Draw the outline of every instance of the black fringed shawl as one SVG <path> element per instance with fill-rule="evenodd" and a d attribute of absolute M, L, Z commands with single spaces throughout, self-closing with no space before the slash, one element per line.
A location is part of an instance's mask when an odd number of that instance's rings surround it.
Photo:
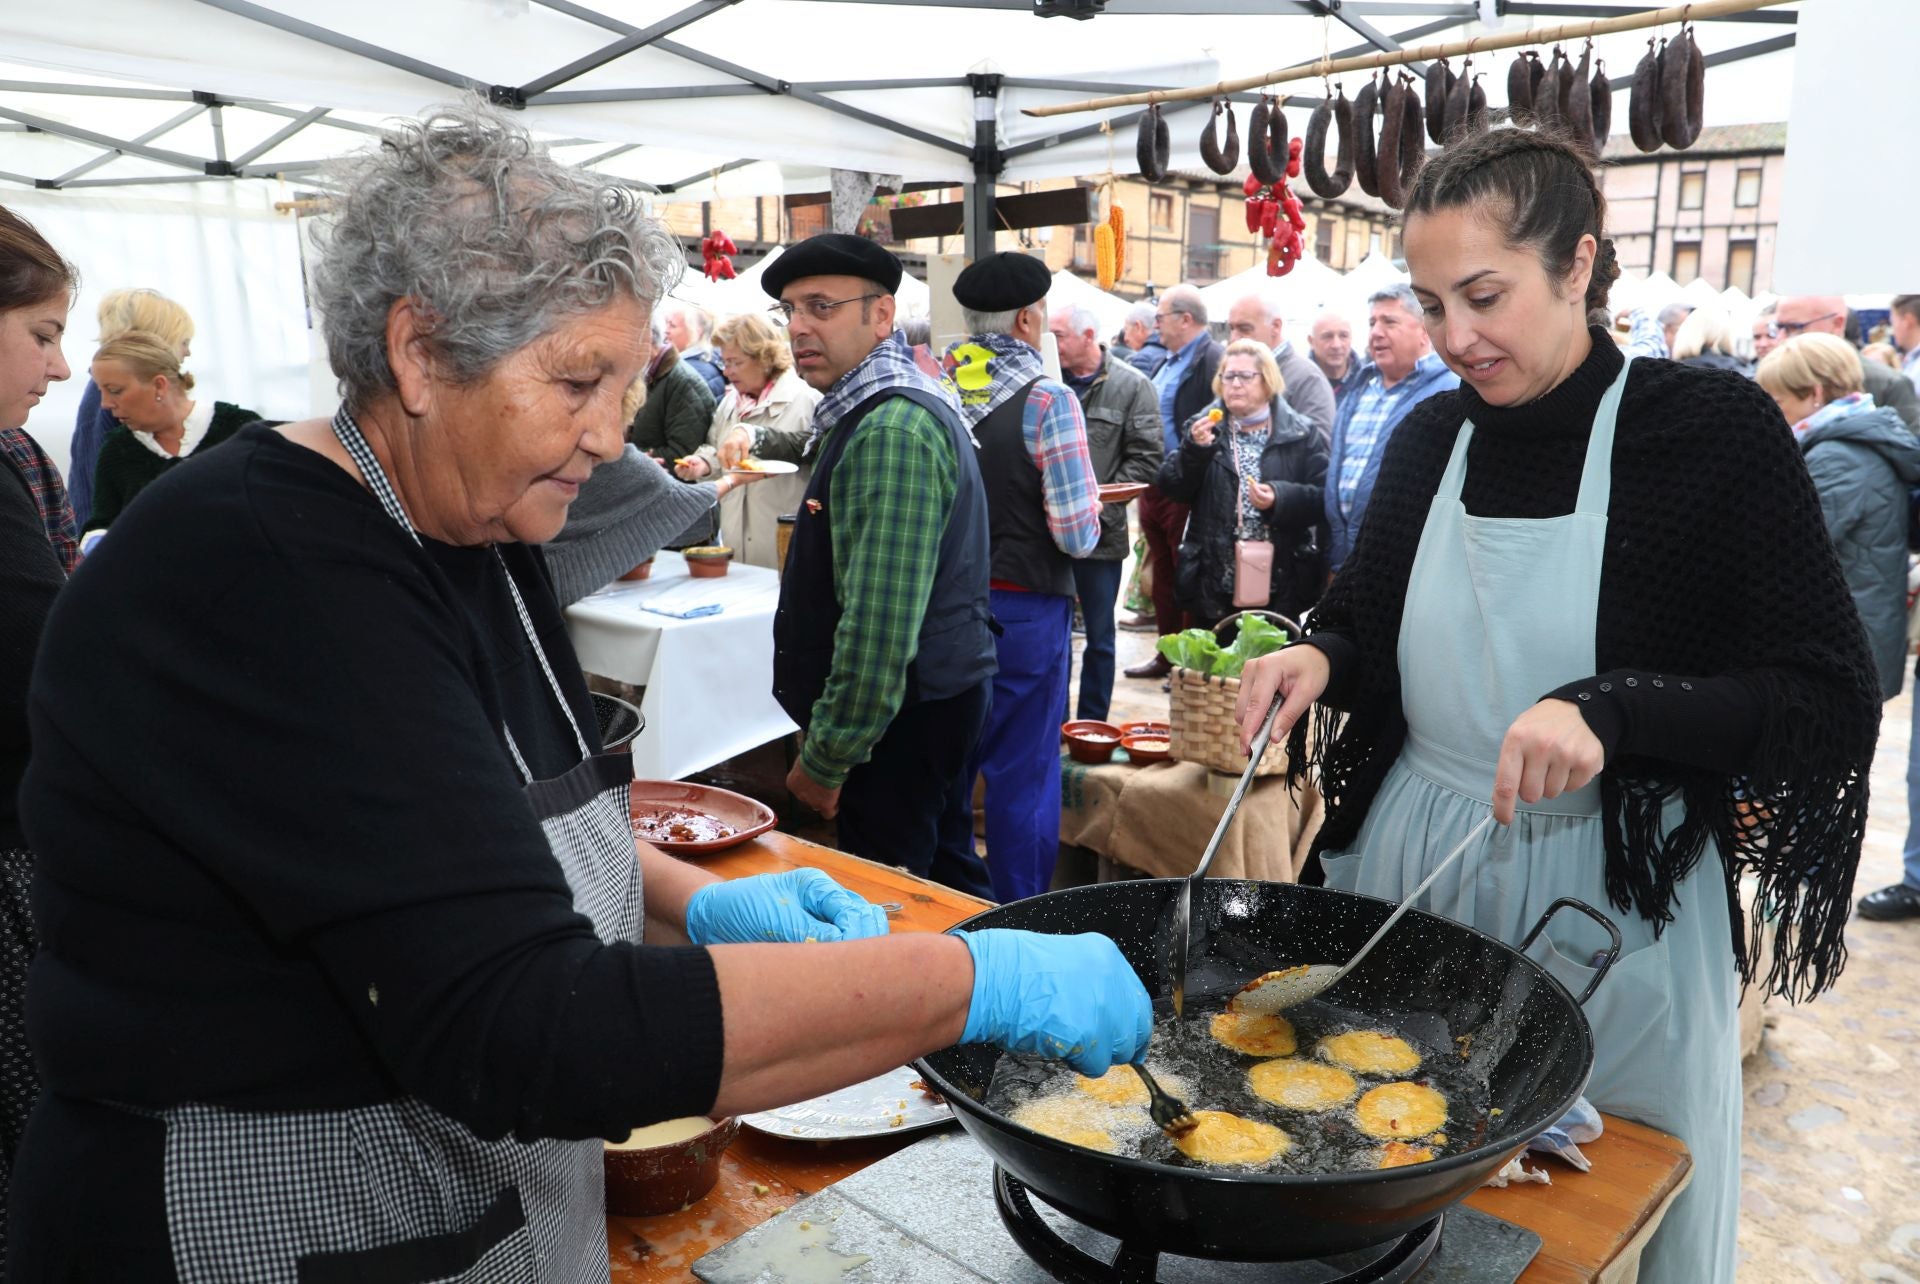
<path fill-rule="evenodd" d="M 1665 674 L 1676 687 L 1690 674 L 1752 706 L 1759 731 L 1737 772 L 1684 765 L 1667 756 L 1622 751 L 1601 776 L 1608 891 L 1613 903 L 1662 925 L 1672 919 L 1673 892 L 1713 838 L 1723 857 L 1740 975 L 1788 998 L 1810 997 L 1833 983 L 1845 960 L 1843 933 L 1866 822 L 1869 772 L 1881 711 L 1875 668 L 1799 451 L 1775 404 L 1758 386 L 1734 374 L 1641 359 L 1628 374 L 1614 448 L 1612 500 L 1599 593 L 1595 648 L 1599 670 Z M 1314 852 L 1349 848 L 1405 736 L 1396 651 L 1407 579 L 1433 494 L 1464 417 L 1475 422 L 1463 503 L 1475 516 L 1554 517 L 1572 511 L 1594 408 L 1623 360 L 1606 333 L 1595 329 L 1593 355 L 1557 389 L 1527 407 L 1489 408 L 1469 387 L 1436 396 L 1416 407 L 1391 438 L 1354 553 L 1326 594 L 1311 624 L 1335 664 L 1332 683 L 1315 716 L 1296 726 L 1291 745 L 1294 777 L 1315 770 L 1327 807 Z M 1761 905 L 1779 928 L 1771 961 L 1760 968 L 1761 922 L 1746 925 L 1737 885 L 1743 872 L 1758 876 Z M 1685 820 L 1661 841 L 1661 806 L 1677 790 L 1685 800 Z"/>

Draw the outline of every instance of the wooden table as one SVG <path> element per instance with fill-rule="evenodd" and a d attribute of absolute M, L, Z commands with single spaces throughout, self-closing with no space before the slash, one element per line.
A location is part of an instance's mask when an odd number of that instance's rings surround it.
<path fill-rule="evenodd" d="M 1689 1174 L 1690 1160 L 1682 1142 L 1644 1126 L 1607 1115 L 1605 1136 L 1582 1147 L 1594 1163 L 1594 1172 L 1584 1175 L 1550 1161 L 1554 1185 L 1482 1189 L 1466 1201 L 1470 1206 L 1541 1234 L 1543 1247 L 1519 1284 L 1566 1284 L 1613 1280 Z M 611 1284 L 661 1284 L 692 1279 L 690 1265 L 707 1252 L 778 1214 L 801 1199 L 905 1147 L 918 1137 L 827 1143 L 782 1140 L 744 1129 L 723 1158 L 718 1186 L 709 1196 L 680 1212 L 652 1218 L 607 1217 Z M 883 866 L 772 831 L 751 843 L 701 859 L 702 866 L 729 878 L 801 867 L 817 867 L 871 900 L 901 903 L 904 911 L 893 919 L 893 931 L 941 931 L 985 907 L 985 903 L 891 867 Z"/>

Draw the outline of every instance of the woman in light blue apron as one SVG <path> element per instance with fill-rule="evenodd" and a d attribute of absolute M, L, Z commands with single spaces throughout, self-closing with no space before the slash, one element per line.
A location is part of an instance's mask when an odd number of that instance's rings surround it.
<path fill-rule="evenodd" d="M 1625 941 L 1621 956 L 1586 1007 L 1597 1052 L 1586 1096 L 1601 1109 L 1678 1134 L 1690 1147 L 1694 1174 L 1646 1251 L 1641 1279 L 1659 1284 L 1733 1280 L 1741 1107 L 1736 1018 L 1741 971 L 1755 968 L 1736 892 L 1738 873 L 1754 868 L 1783 931 L 1769 980 L 1790 994 L 1817 991 L 1836 971 L 1876 720 L 1870 661 L 1832 556 L 1794 554 L 1790 541 L 1822 546 L 1818 509 L 1780 417 L 1739 378 L 1625 357 L 1586 319 L 1616 275 L 1601 198 L 1583 155 L 1553 137 L 1508 129 L 1459 142 L 1426 168 L 1407 205 L 1406 257 L 1434 345 L 1464 385 L 1423 404 L 1396 430 L 1361 538 L 1302 645 L 1250 665 L 1240 698 L 1244 736 L 1253 736 L 1276 692 L 1286 698 L 1273 735 L 1292 734 L 1295 763 L 1319 767 L 1329 815 L 1316 846 L 1327 886 L 1400 900 L 1490 811 L 1499 822 L 1433 885 L 1422 906 L 1514 942 L 1562 895 L 1613 907 Z M 1554 919 L 1532 953 L 1575 994 L 1584 989 L 1605 935 L 1583 916 Z M 1750 573 L 1796 599 L 1764 628 L 1725 605 L 1755 588 Z M 1728 457 L 1744 464 L 1736 500 L 1720 480 Z"/>

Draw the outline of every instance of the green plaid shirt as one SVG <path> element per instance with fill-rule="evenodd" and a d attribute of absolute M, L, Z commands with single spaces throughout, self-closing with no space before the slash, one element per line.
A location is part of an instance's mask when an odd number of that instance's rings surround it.
<path fill-rule="evenodd" d="M 892 397 L 866 415 L 831 475 L 829 501 L 835 589 L 842 613 L 835 635 L 833 660 L 823 693 L 814 704 L 800 759 L 806 773 L 825 788 L 839 787 L 853 767 L 865 762 L 899 710 L 936 573 L 940 545 L 958 488 L 958 465 L 947 429 L 927 410 L 904 397 Z M 842 423 L 833 432 L 853 431 L 854 425 Z"/>

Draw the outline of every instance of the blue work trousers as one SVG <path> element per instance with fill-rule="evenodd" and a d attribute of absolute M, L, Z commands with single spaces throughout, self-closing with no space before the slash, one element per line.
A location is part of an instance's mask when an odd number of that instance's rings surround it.
<path fill-rule="evenodd" d="M 1116 606 L 1121 583 L 1122 560 L 1079 559 L 1073 562 L 1073 574 L 1085 629 L 1085 640 L 1075 718 L 1106 721 L 1110 711 L 1116 660 Z"/>
<path fill-rule="evenodd" d="M 998 666 L 987 724 L 975 754 L 973 775 L 985 777 L 986 863 L 996 900 L 1005 903 L 1037 895 L 1049 889 L 1058 850 L 1061 794 L 1059 714 L 1065 705 L 1070 666 L 1072 600 L 1064 596 L 994 589 L 991 594 L 992 613 L 1004 631 L 996 640 Z"/>

